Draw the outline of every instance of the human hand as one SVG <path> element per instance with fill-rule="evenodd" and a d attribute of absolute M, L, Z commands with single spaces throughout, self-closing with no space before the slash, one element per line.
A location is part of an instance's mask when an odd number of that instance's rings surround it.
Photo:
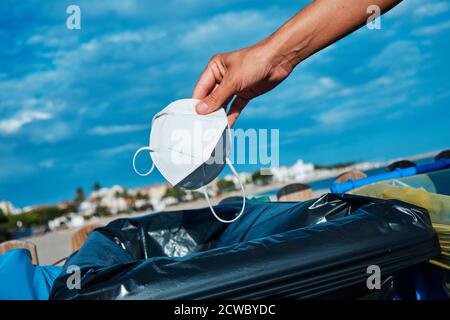
<path fill-rule="evenodd" d="M 286 78 L 297 64 L 317 52 L 357 29 L 368 21 L 368 7 L 374 5 L 379 7 L 382 13 L 389 10 L 402 0 L 349 0 L 344 2 L 340 0 L 316 0 L 309 4 L 271 35 L 256 45 L 236 51 L 214 56 L 207 65 L 196 85 L 192 97 L 203 100 L 196 108 L 198 114 L 208 114 L 222 107 L 226 109 L 230 101 L 234 98 L 228 113 L 229 126 L 233 125 L 242 110 L 251 99 L 271 90 Z"/>
<path fill-rule="evenodd" d="M 198 114 L 207 114 L 215 111 L 222 107 L 226 110 L 227 106 L 233 98 L 228 114 L 228 121 L 231 127 L 233 125 L 241 112 L 246 106 L 250 100 L 271 90 L 284 80 L 290 73 L 293 67 L 288 64 L 276 63 L 277 59 L 265 45 L 258 45 L 246 48 L 228 53 L 219 54 L 212 57 L 199 79 L 195 87 L 193 94 L 193 98 L 203 100 L 197 105 L 196 110 Z"/>

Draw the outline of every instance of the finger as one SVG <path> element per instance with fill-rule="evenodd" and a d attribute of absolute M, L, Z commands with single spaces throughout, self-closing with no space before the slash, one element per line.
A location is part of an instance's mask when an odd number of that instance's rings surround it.
<path fill-rule="evenodd" d="M 208 114 L 217 110 L 222 107 L 226 107 L 227 103 L 233 96 L 235 92 L 234 88 L 234 84 L 225 77 L 221 83 L 217 86 L 215 90 L 214 90 L 196 106 L 197 113 L 202 114 Z"/>
<path fill-rule="evenodd" d="M 228 113 L 228 120 L 230 127 L 232 127 L 236 121 L 241 112 L 246 106 L 249 102 L 249 100 L 241 97 L 237 96 L 234 100 L 232 104 Z"/>
<path fill-rule="evenodd" d="M 216 79 L 214 74 L 210 67 L 209 68 L 209 64 L 204 70 L 201 75 L 195 86 L 192 96 L 192 98 L 197 99 L 202 99 L 206 97 L 214 88 L 216 84 Z"/>
<path fill-rule="evenodd" d="M 227 111 L 227 107 L 233 99 L 234 98 L 234 94 L 232 95 L 223 103 L 222 107 L 224 108 L 225 112 Z"/>
<path fill-rule="evenodd" d="M 198 83 L 194 89 L 193 96 L 194 99 L 202 99 L 209 95 L 222 80 L 225 73 L 225 69 L 218 55 L 213 57 L 212 57 L 199 79 Z"/>
<path fill-rule="evenodd" d="M 235 96 L 232 96 L 228 98 L 222 106 L 222 109 L 223 107 L 226 113 L 227 107 L 228 105 L 233 98 Z M 218 86 L 218 84 L 216 84 L 213 90 L 215 90 Z"/>

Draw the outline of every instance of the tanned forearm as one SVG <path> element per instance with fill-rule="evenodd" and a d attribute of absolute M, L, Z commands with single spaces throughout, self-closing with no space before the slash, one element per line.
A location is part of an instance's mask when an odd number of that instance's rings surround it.
<path fill-rule="evenodd" d="M 316 0 L 304 8 L 270 36 L 260 43 L 269 49 L 274 60 L 273 63 L 281 65 L 286 65 L 291 68 L 295 67 L 298 63 L 361 27 L 373 13 L 368 11 L 369 6 L 374 5 L 378 6 L 382 14 L 401 2 L 401 0 Z"/>
<path fill-rule="evenodd" d="M 210 60 L 195 86 L 193 97 L 203 101 L 197 105 L 197 112 L 201 114 L 207 114 L 227 105 L 232 100 L 231 106 L 228 115 L 229 122 L 232 126 L 239 115 L 248 103 L 252 99 L 271 90 L 287 78 L 296 65 L 315 53 L 361 27 L 373 13 L 367 9 L 371 6 L 377 6 L 380 10 L 380 14 L 386 12 L 402 0 L 316 0 L 304 8 L 266 39 L 252 46 L 231 52 L 216 55 Z"/>

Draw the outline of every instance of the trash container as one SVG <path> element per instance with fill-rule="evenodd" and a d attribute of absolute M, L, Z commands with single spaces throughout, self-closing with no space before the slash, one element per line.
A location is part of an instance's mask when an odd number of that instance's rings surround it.
<path fill-rule="evenodd" d="M 55 280 L 50 299 L 260 299 L 264 298 L 327 299 L 392 299 L 395 288 L 392 282 L 399 273 L 438 255 L 440 251 L 438 240 L 426 209 L 396 200 L 386 200 L 346 194 L 327 194 L 319 198 L 303 202 L 250 202 L 241 218 L 229 225 L 223 224 L 210 215 L 209 208 L 158 213 L 135 218 L 119 219 L 91 233 L 81 249 L 66 260 L 64 271 L 74 265 L 80 268 L 80 289 L 68 289 L 66 282 L 71 273 L 64 272 Z M 228 203 L 215 207 L 216 212 L 224 218 L 232 218 L 240 204 Z M 369 289 L 367 282 L 374 266 L 380 270 L 380 289 Z"/>

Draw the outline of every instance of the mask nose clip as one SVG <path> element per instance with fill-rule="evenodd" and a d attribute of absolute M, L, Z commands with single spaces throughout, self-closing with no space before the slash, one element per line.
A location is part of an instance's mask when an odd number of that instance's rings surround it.
<path fill-rule="evenodd" d="M 143 151 L 154 152 L 156 151 L 152 149 L 148 146 L 144 146 L 144 147 L 139 148 L 135 153 L 133 157 L 132 163 L 135 173 L 139 175 L 140 176 L 145 176 L 149 175 L 154 169 L 155 165 L 152 160 L 152 163 L 151 167 L 148 172 L 143 173 L 139 172 L 136 167 L 136 163 L 135 163 L 137 156 Z"/>

